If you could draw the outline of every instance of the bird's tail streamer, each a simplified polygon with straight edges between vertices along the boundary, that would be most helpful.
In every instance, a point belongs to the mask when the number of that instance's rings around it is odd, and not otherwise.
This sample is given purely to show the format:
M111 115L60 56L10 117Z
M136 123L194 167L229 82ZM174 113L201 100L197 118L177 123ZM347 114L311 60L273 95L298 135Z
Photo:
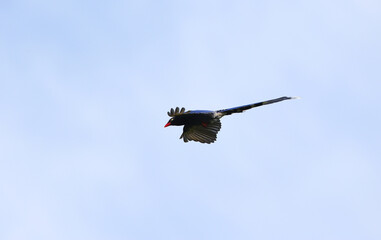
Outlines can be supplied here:
M269 104L271 104L279 102L286 100L294 99L298 99L300 97L289 97L283 96L285 97L282 97L265 101L260 102L252 104L244 105L242 106L225 109L219 110L218 109L217 114L221 116L229 115L235 113L241 113L246 110L257 107Z

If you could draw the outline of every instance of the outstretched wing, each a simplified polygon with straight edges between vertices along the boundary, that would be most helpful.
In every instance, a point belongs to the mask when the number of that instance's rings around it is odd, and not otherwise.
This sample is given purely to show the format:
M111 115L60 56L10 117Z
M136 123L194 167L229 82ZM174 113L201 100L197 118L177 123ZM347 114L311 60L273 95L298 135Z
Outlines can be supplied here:
M217 133L220 131L221 127L221 123L219 119L215 119L210 122L206 124L189 125L189 124L184 125L183 132L181 136L180 135L180 139L183 138L184 142L193 141L210 144L217 140Z
M167 112L168 116L172 117L183 114L185 112L185 108L183 106L180 111L179 107L176 107L176 109L171 108L171 110Z

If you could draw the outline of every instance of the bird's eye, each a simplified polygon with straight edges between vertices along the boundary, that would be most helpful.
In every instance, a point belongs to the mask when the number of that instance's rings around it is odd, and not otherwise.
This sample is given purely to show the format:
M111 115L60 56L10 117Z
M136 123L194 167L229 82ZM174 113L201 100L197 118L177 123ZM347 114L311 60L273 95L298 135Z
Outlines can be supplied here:
M171 118L170 121L173 121L173 118Z

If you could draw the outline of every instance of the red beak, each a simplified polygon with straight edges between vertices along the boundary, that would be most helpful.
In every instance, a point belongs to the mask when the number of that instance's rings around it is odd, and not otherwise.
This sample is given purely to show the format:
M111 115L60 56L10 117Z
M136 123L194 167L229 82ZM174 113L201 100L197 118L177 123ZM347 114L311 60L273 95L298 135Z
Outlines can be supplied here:
M169 126L170 124L171 126L171 122L168 122L164 127L164 128Z

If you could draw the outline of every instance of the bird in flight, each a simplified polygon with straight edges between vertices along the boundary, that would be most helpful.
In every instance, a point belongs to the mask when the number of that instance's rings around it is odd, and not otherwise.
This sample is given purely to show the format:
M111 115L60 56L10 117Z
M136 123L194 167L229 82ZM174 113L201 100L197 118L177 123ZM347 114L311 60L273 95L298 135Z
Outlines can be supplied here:
M171 117L167 123L164 127L173 126L180 126L184 125L182 135L180 136L185 142L192 141L209 144L215 142L217 138L217 133L221 130L221 125L220 118L226 115L230 115L234 113L241 113L246 110L257 107L269 104L280 102L286 100L295 99L298 97L282 97L270 100L231 108L214 111L204 110L197 110L185 111L185 108L181 108L181 111L177 106L175 110L172 107L168 114Z

